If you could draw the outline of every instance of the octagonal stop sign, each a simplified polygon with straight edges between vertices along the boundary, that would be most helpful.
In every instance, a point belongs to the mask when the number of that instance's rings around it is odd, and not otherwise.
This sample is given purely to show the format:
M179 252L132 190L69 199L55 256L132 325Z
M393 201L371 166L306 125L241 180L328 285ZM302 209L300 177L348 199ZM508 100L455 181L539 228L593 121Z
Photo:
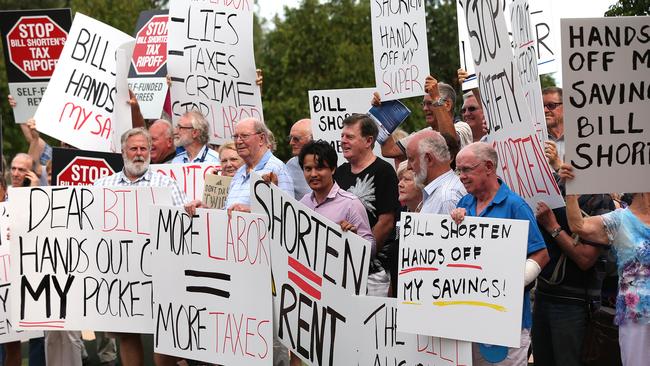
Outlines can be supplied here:
M26 75L32 79L42 79L51 77L66 40L68 33L49 17L44 15L38 16L23 16L7 34L7 40L9 60L13 64Z
M105 159L100 158L82 157L75 157L57 176L57 185L92 185L95 180L102 177L114 174L114 171Z
M154 15L136 35L136 43L134 48L132 61L135 71L140 75L152 75L157 73L166 62L167 50L167 27L168 15Z

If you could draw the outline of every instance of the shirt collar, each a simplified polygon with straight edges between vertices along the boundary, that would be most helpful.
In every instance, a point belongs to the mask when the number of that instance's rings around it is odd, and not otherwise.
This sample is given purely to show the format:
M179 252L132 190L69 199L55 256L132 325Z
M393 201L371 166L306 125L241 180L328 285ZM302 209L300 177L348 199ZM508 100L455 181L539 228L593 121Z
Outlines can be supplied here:
M128 179L124 172L124 168L119 174L120 174L118 181L118 182L123 183L130 184L134 184L140 181L151 181L151 180L153 173L149 167L142 176L138 177L135 181L130 181L132 180Z
M489 208L493 206L493 205L497 205L501 203L506 199L510 192L510 190L506 183L502 181L502 179L497 177L500 186L495 196L492 200L486 207L483 212L487 212ZM477 200L475 196L471 194L471 206L475 212L473 213L476 217L482 214L480 212L476 212L477 206Z
M311 192L310 199L315 206L321 205L322 204L330 200L331 200L335 199L337 195L340 190L340 188L336 182L334 182L333 185L325 199L321 204L316 201L315 194L313 191Z
M439 188L446 179L451 175L455 174L455 172L451 170L449 170L449 171L435 178L435 179L425 186L424 191L425 196L424 199L425 199L433 194L437 188Z

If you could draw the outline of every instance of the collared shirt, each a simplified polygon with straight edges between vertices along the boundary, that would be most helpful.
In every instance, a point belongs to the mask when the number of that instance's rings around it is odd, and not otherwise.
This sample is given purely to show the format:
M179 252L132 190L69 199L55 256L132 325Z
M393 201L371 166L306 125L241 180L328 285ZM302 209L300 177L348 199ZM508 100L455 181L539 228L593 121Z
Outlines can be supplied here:
M453 170L449 171L437 177L424 188L423 193L423 203L420 213L445 214L450 214L461 198L467 194L466 190L458 177Z
M340 188L335 181L333 186L323 202L319 204L316 200L315 196L313 192L304 196L300 201L308 207L313 210L338 224L344 220L357 227L357 234L370 242L372 247L371 253L375 253L375 241L370 228L368 216L365 208L363 204L355 195Z
M112 175L98 179L94 183L95 186L119 186L142 187L167 187L171 188L173 206L182 206L188 201L185 194L174 180L166 176L147 169L147 171L140 177L134 181L132 181L126 177L123 170Z
M461 149L467 145L471 144L473 141L473 137L472 133L471 128L466 122L460 121L456 121L454 124L455 131L459 139L459 148ZM414 132L396 142L397 146L401 149L404 154L406 154L406 147L409 141L413 136L415 132ZM423 130L434 130L430 127L427 127Z
M559 158L562 161L564 161L565 155L565 144L564 135L560 136L559 138L555 138L552 134L548 133L548 139L555 142L556 146L556 150Z
M200 163L205 162L216 163L221 162L219 158L218 153L211 149L206 144L202 148L198 153L194 159L190 162L187 150L179 153L172 159L171 163Z
M529 220L529 225L527 247L527 255L531 254L546 248L545 242L537 225L535 216L530 207L522 198L510 190L508 186L499 178L500 187L493 199L481 213L476 212L477 199L471 194L465 195L458 203L457 207L466 209L466 215L471 216L526 220ZM529 291L524 291L522 322L522 328L530 329L532 325L532 315L530 301Z
M306 180L302 169L299 164L298 157L294 155L288 162L287 160L286 166L290 176L291 176L294 186L295 199L300 200L307 194L312 192Z
M278 185L280 189L293 196L294 194L293 182L284 163L272 154L268 149L258 164L251 170L261 175L272 172L278 176ZM235 204L241 204L250 205L250 172L246 163L237 170L230 184L228 194L224 208L228 208Z

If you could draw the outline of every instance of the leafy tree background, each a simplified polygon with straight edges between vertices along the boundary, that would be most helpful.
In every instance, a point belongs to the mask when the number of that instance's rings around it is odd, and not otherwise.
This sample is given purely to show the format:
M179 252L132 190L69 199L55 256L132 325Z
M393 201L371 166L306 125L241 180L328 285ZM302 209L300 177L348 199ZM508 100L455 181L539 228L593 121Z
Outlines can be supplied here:
M374 83L370 18L370 0L304 0L295 8L284 8L283 16L267 19L254 18L254 43L257 67L264 69L264 113L267 123L276 136L278 143L278 155L285 160L290 155L286 138L292 122L309 115L309 107L307 94L309 90L372 87ZM438 79L449 83L460 91L456 78L456 71L458 67L457 28L455 2L451 0L423 0L426 5L429 55L432 74ZM28 0L0 0L0 10L17 9L69 7L75 12L81 12L113 26L131 35L138 16L142 10L166 7L168 0ZM27 145L19 128L15 125L11 111L6 100L8 92L4 58L0 58L0 109L3 119L3 133L4 155L8 158L21 151L26 151ZM648 0L620 0L607 12L613 15L648 14ZM424 121L419 98L411 98L404 101L413 113L404 126L408 131L424 126ZM554 85L552 77L543 76L542 86Z

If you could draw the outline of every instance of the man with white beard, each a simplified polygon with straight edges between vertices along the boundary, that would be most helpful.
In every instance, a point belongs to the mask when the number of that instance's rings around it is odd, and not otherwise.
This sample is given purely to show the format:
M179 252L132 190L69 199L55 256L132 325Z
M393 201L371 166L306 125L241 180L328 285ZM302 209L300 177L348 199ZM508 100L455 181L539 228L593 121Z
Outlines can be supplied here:
M446 141L439 132L432 130L422 130L413 135L407 145L406 151L408 159L408 168L414 171L416 182L424 186L422 201L420 213L449 214L455 208L459 200L467 193L459 178L450 167L451 157Z
M148 131L143 128L134 128L125 132L121 137L122 154L124 162L123 170L112 175L98 179L93 184L97 186L119 186L142 187L171 187L173 206L184 206L187 202L186 196L174 180L162 174L154 172L149 169L152 140ZM120 342L120 354L121 364L127 366L140 366L144 364L144 355L142 342L139 334L129 333L109 333L109 336L119 338ZM197 205L193 202L188 205ZM187 205L185 210L189 210Z

